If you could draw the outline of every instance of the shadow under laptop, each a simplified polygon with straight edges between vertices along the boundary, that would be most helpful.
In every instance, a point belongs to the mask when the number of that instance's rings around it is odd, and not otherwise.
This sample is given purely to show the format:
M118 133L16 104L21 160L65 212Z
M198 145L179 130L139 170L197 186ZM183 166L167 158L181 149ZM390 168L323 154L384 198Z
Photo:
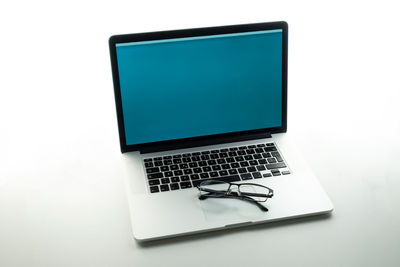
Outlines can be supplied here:
M149 248L159 246L167 245L184 242L216 238L223 236L231 235L235 233L246 231L256 231L267 230L271 228L283 227L287 227L292 225L296 225L308 223L319 222L325 220L330 219L332 215L331 213L326 213L328 214L317 215L290 219L273 222L256 224L238 227L236 228L229 228L221 230L217 230L203 233L197 233L189 235L180 236L157 240L141 242L137 241L136 242L137 245L142 248Z

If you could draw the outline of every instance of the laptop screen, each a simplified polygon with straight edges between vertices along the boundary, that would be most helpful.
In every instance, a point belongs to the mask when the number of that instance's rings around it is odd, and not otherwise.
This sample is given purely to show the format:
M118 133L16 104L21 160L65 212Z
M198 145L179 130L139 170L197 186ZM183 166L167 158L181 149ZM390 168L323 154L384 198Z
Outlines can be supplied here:
M244 131L282 126L282 30L277 30L269 30L161 40L124 43L116 44L116 51L120 85L123 118L125 129L126 145L130 145Z

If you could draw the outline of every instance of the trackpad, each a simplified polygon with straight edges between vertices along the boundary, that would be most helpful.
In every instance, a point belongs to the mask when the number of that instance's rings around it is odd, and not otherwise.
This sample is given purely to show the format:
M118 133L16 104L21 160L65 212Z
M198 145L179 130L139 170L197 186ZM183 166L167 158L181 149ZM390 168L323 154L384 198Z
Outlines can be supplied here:
M263 218L266 213L250 202L237 199L225 198L209 198L204 200L199 200L203 213L207 221L236 221L240 220L251 221L257 219Z

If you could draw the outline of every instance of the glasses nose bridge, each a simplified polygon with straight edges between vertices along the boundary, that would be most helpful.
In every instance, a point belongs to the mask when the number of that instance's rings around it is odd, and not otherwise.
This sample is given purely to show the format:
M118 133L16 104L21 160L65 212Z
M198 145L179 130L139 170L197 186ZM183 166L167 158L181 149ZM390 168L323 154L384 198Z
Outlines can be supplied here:
M227 192L229 192L229 193L233 191L236 192L240 191L239 190L239 188L240 184L230 184L228 188Z

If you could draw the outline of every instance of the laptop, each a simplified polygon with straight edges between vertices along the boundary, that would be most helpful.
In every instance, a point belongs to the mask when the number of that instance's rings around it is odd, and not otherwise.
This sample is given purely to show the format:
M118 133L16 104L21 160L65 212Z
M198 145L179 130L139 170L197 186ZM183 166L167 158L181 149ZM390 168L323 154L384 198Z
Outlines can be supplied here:
M288 26L286 22L261 23L118 35L110 37L109 42L121 152L127 184L127 190L133 235L136 240L145 241L244 226L304 216L328 213L333 210L333 205L314 175L287 136L287 88ZM254 197L261 187L268 191L267 198L259 202ZM209 185L229 185L229 190L206 191Z

